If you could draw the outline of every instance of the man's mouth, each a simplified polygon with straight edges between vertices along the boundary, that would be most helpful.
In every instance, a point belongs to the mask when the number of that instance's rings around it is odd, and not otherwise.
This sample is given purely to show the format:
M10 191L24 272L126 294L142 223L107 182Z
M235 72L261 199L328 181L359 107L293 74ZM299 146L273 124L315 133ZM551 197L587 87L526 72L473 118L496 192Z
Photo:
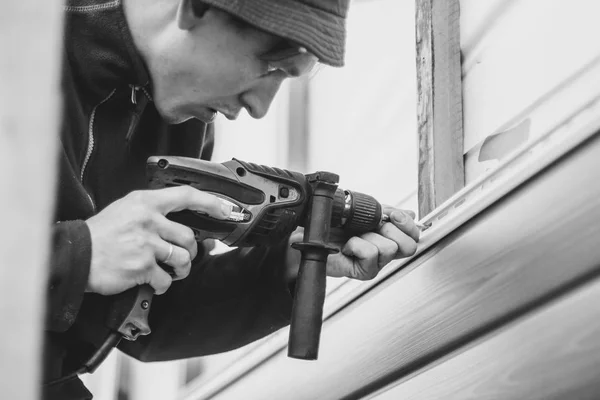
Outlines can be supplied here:
M218 114L218 111L211 108L208 108L209 113L208 120L204 122L210 123L214 122Z
M222 114L226 118L229 120L236 120L241 110L235 111L235 112L228 109L222 108L217 109L208 107L204 108L207 111L202 119L205 123L210 123L214 122L218 114Z
M219 110L215 110L216 112L221 114L226 118L229 120L236 120L240 112L239 110L235 112L227 109L221 109Z

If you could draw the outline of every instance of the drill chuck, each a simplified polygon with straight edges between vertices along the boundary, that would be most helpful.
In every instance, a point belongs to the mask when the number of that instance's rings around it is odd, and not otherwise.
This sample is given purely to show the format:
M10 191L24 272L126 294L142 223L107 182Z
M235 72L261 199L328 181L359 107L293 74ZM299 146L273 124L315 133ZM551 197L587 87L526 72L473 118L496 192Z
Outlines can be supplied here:
M342 210L337 212L339 216L339 226L334 218L332 221L332 226L338 226L342 228L349 233L354 234L362 234L377 229L382 220L382 206L374 197L359 192L355 192L348 190L343 191L339 188L338 191L343 193L343 204L334 204L334 209ZM333 203L340 203L340 197L337 192Z

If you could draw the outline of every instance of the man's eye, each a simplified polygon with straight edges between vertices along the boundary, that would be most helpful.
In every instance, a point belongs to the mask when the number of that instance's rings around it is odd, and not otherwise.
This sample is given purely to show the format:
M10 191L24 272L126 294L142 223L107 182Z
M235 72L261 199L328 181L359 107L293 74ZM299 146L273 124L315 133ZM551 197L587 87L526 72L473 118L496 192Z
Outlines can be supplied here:
M266 64L266 74L268 74L279 70L283 72L289 77L297 77L309 74L318 62L317 57L308 52L304 47L296 47L292 48L281 49L277 51L264 54L261 58Z
M262 55L260 58L268 62L283 62L287 60L295 57L299 55L299 54L303 54L307 52L304 47L297 47L285 46L285 47L272 50Z

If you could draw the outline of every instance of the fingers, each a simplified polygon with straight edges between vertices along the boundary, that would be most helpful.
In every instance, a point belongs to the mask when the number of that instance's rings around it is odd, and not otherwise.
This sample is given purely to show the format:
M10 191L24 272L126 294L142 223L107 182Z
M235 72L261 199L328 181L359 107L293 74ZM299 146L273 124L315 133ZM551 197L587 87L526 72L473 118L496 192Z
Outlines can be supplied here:
M156 246L157 249L156 254L156 261L170 267L165 270L172 278L174 280L178 280L186 278L189 274L191 269L191 260L189 252L182 248L159 239L159 242Z
M190 261L196 257L198 251L198 247L194 233L191 229L179 223L170 220L163 216L161 216L156 219L156 230L162 239L179 247L186 250L189 254ZM161 259L167 258L166 256Z
M371 279L377 275L378 271L394 259L406 257L415 253L416 249L416 243L410 238L391 224L385 224L389 226L382 227L383 231L381 234L371 232L364 234L359 237L353 237L347 241L345 245L342 249L342 254L348 257L354 258L357 262L353 264L353 270L349 271L351 277L358 279Z
M152 269L150 275L149 283L155 291L155 294L160 295L165 293L169 288L172 282L171 276L156 264Z
M396 258L399 248L396 242L378 234L369 232L371 233L362 234L361 238L375 246L377 249L377 265L379 269L383 268L383 267Z
M401 231L403 232L415 241L418 242L420 237L420 229L416 225L414 219L414 212L407 210L389 209L384 212L389 212L390 222Z
M171 277L174 280L179 280L185 278L190 274L190 270L192 266L192 260L188 251L172 243L166 242L157 236L153 241L154 253L156 262L162 264L162 269L166 271Z
M417 243L415 239L404 232L395 225L391 223L386 223L381 226L382 227L378 230L379 234L393 242L397 245L397 252L394 256L394 258L402 258L406 257L411 256L416 253L417 247Z
M343 248L341 252L345 255L349 257L354 257L359 260L366 260L374 258L378 255L378 250L376 246L363 239L359 237L351 237L346 243Z
M148 197L148 201L152 203L161 214L165 215L171 212L184 210L187 209L204 213L212 217L220 219L224 219L229 217L232 210L232 206L226 203L218 197L186 185L149 191L141 191L138 195ZM153 195L148 196L149 192Z
M414 211L406 209L401 210L396 207L391 206L386 204L382 204L382 210L384 214L389 215L393 212L395 211L399 211L403 212L407 214L414 220L416 217L416 215Z
M387 205L382 205L383 209L383 213L389 215L394 212L397 211L403 212L403 213L407 214L410 218L414 220L416 217L416 215L414 211L405 209L401 210L395 207Z
M366 280L374 278L377 274L379 270L378 261L379 250L374 244L360 237L351 237L346 243L342 249L342 254L350 258L342 267L344 268L343 274L352 278L362 280Z

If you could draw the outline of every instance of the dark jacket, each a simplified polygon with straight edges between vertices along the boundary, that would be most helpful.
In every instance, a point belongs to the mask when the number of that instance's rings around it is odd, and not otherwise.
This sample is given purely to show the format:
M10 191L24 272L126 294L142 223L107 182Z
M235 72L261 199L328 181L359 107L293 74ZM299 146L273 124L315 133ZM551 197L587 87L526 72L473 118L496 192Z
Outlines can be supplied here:
M69 0L66 9L64 42L63 97L60 166L48 298L44 362L44 380L48 382L76 370L108 333L104 323L110 297L84 293L90 268L91 252L90 234L85 220L133 190L146 188L145 163L148 156L158 154L210 158L213 144L213 128L195 120L171 127L162 121L152 102L148 73L134 46L123 12L120 0ZM185 358L227 351L258 339L288 324L292 298L283 278L283 260L285 243L271 248L240 249L218 256L209 256L200 249L188 278L174 283L166 294L154 298L149 321L153 333L134 342L122 343L119 349L138 359L146 361ZM92 397L78 378L63 384L44 388L45 398L86 399Z

